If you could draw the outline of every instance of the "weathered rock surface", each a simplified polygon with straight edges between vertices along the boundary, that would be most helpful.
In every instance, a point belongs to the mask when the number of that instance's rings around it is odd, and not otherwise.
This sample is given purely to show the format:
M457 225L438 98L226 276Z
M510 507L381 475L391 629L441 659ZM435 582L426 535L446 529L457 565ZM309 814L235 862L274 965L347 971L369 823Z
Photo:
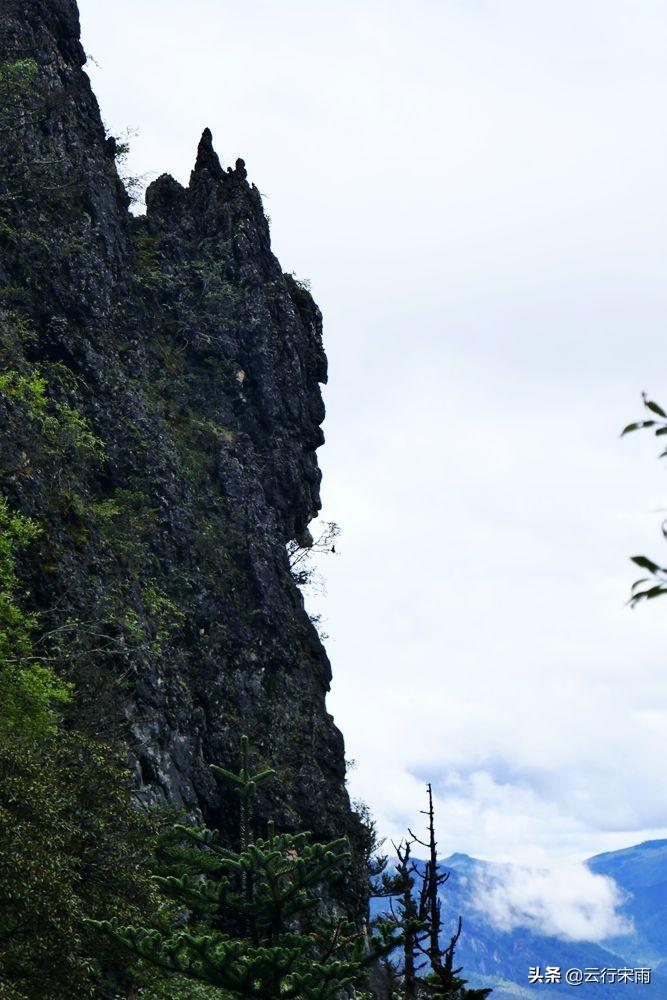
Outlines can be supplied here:
M239 734L247 732L259 759L277 767L280 779L266 794L261 810L286 828L302 823L324 837L347 832L358 846L364 838L345 791L343 741L324 705L331 676L328 659L290 573L285 544L304 533L320 506L317 455L324 411L318 384L327 379L319 312L309 293L283 272L274 256L258 190L248 183L244 163L223 170L206 130L187 189L165 174L148 191L146 216L133 218L86 74L75 0L4 0L0 14L0 64L24 64L13 96L0 113L0 377L7 376L0 394L0 492L13 508L32 516L45 530L22 566L27 605L42 614L43 648L74 676L79 694L72 724L128 742L144 800L179 804L226 829L232 814L209 770L209 762L234 763ZM349 888L351 899L363 899L362 878Z

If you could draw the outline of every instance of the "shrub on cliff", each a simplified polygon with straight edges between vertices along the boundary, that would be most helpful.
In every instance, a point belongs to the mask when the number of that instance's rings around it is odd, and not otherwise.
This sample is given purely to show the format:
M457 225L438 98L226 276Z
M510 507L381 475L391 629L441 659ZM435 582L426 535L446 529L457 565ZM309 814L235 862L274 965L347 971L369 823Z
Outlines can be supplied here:
M41 530L32 520L10 511L5 500L0 495L0 735L4 733L20 737L39 737L54 731L57 721L56 707L69 701L70 690L68 685L56 677L50 667L41 663L33 654L33 636L37 623L36 615L22 611L19 600L19 581L16 567L17 555L36 538Z
M37 65L33 59L21 59L0 65L0 130L14 131L26 122L35 112L39 100L36 87Z

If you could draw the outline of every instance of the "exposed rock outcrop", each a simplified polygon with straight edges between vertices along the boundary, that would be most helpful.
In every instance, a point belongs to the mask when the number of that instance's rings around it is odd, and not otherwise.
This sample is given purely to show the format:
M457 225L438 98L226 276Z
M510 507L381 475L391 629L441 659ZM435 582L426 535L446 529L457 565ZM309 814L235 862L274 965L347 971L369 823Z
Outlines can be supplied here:
M325 837L347 831L358 846L364 838L345 791L343 741L324 705L331 676L328 659L290 573L285 545L303 535L320 506L317 455L324 412L319 385L327 379L319 312L309 293L282 270L272 251L260 196L240 159L232 170L222 168L206 129L187 189L165 174L148 188L146 216L133 218L116 166L116 143L107 136L86 74L75 0L5 0L0 15L0 59L11 94L0 113L0 377L0 494L45 529L22 568L27 605L42 615L43 647L78 684L75 725L127 740L144 800L179 804L226 829L231 813L207 767L211 761L233 762L240 733L247 732L259 757L278 768L280 780L267 793L261 809L284 827L305 825ZM351 901L363 900L362 876L349 890Z

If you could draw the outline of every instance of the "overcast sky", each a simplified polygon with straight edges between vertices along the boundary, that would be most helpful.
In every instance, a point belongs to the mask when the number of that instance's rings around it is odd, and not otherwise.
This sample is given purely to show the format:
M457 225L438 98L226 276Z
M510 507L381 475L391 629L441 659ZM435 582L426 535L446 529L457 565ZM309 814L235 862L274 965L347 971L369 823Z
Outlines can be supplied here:
M357 765L350 778L352 794L369 802L383 834L400 837L423 804L423 784L430 778L438 795L442 850L549 865L667 834L667 602L631 611L624 605L635 574L627 556L645 552L662 558L658 508L667 507L667 484L653 439L618 438L619 428L640 414L642 389L667 401L667 5L661 0L339 0L335 1L206 0L80 0L85 46L97 63L89 66L107 125L115 134L134 126L132 170L187 180L202 129L209 125L224 163L242 156L262 193L282 267L308 279L323 311L331 371L323 451L325 516L343 526L340 555L326 560L327 596L310 600L325 615L335 679L329 703Z

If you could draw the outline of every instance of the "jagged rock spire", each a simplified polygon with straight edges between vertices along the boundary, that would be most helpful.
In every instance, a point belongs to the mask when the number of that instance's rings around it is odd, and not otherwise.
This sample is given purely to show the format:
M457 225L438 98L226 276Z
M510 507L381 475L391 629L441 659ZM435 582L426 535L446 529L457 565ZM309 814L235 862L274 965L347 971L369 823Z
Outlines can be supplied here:
M197 157L194 169L195 174L205 170L209 172L212 176L218 179L222 179L224 173L218 156L214 149L212 133L210 129L206 128L203 133L199 144Z

